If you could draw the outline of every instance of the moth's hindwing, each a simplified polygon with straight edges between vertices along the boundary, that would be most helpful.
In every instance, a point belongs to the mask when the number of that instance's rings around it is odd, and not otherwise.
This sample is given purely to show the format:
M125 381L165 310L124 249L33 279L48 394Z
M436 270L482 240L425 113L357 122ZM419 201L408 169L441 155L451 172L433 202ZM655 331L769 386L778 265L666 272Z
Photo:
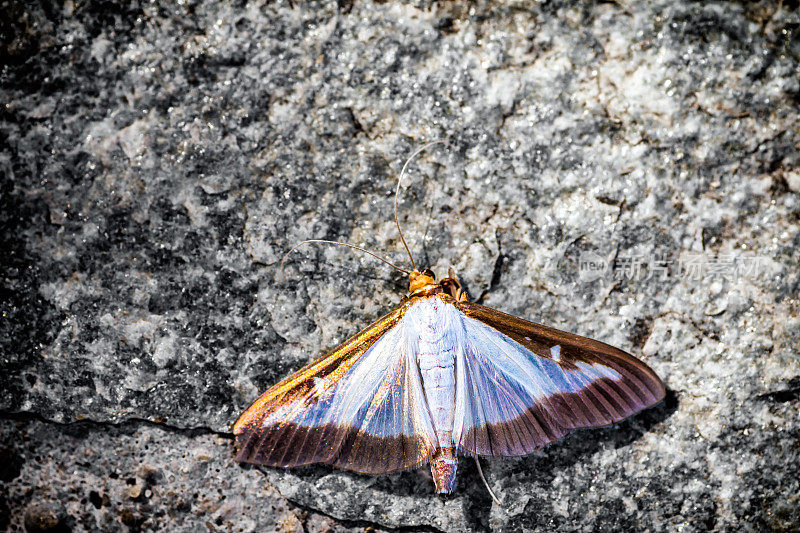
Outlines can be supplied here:
M663 383L649 366L625 352L604 343L537 324L470 302L450 301L464 314L465 341L457 362L457 415L453 435L457 444L468 452L489 456L510 456L527 454L561 438L574 429L610 425L662 401L666 392Z

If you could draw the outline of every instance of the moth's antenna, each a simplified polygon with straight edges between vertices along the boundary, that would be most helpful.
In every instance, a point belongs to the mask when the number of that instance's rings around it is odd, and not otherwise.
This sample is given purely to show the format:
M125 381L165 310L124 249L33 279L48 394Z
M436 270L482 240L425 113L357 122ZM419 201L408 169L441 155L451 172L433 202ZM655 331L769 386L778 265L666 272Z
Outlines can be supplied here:
M397 266L374 253L361 247L347 243L336 241L317 239L309 239L301 242L296 245L287 252L282 259L280 265L281 279L286 280L284 269L286 260L292 252L302 245L309 243L322 243L333 244L347 247L361 251L404 273L411 274L411 271Z
M410 258L413 270L416 270L415 262L408 246L405 240L399 224L398 215L398 203L397 201L403 176L410 162L421 152L433 145L446 142L442 140L437 140L424 145L415 151L407 160L403 167L399 176L394 201L394 215L397 228L402 242Z
M477 465L478 471L481 478L490 495L493 500L498 506L502 507L501 503L495 495L487 482L482 470L480 462L477 456L474 458Z

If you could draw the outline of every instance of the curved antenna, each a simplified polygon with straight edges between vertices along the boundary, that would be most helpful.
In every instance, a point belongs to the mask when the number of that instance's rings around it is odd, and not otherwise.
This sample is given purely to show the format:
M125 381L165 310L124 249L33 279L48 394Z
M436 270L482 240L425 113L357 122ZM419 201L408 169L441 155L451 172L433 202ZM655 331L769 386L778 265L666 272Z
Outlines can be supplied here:
M396 225L402 242L406 250L411 261L412 267L414 271L417 271L413 257L403 235L399 222L397 214L398 212L398 205L397 201L403 176L410 162L419 154L426 149L433 145L446 142L442 140L437 140L424 145L415 151L407 160L403 167L399 176L394 201L394 216Z
M303 244L312 243L322 243L333 244L343 246L361 251L404 273L411 274L411 271L397 266L374 253L361 247L347 243L336 241L317 239L308 239L310 240L305 240L297 244L286 253L281 261L280 266L281 277L285 282L286 278L284 268L286 260L290 254Z

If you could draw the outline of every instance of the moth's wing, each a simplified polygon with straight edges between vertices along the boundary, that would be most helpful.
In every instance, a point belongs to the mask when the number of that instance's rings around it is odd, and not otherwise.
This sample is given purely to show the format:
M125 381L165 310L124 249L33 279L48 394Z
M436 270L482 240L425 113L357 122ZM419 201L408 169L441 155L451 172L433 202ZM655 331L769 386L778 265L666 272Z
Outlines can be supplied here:
M238 461L282 467L291 467L313 463L323 463L365 473L385 473L412 467L427 461L438 443L424 397L420 375L402 318L407 309L414 303L412 299L345 342L330 354L305 367L268 390L244 412L234 426Z
M530 322L469 302L453 302L464 315L464 338L457 363L456 416L453 438L462 449L475 454L507 456L527 454L561 438L574 429L609 425L659 403L665 396L664 385L652 369L631 355L604 343Z

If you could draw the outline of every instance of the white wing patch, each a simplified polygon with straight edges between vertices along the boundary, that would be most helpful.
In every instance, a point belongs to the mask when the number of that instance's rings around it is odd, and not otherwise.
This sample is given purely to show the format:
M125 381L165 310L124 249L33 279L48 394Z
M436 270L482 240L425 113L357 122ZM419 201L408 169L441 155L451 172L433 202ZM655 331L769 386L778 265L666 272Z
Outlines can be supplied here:
M560 345L556 345L556 346L551 347L550 351L552 357L555 362L560 362L560 349L561 349Z
M326 381L324 378L314 377L314 392L318 397L324 393L326 385Z

